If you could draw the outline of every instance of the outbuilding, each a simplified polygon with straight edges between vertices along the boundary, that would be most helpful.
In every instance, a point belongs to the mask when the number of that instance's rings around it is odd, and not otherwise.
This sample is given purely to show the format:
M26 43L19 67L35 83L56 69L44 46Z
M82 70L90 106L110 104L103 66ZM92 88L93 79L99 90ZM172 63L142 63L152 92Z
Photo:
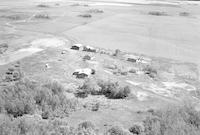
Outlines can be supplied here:
M80 69L74 70L76 71L72 74L76 76L76 78L82 78L83 79L90 76L90 75L94 75L95 74L95 70L93 69L87 68L83 68L85 69Z
M83 51L92 52L97 52L97 51L94 47L88 46L84 46L83 49Z
M123 56L125 57L124 58L128 61L135 63L139 60L139 56L127 54Z
M140 63L147 64L151 63L152 60L151 59L147 57L134 55L133 55L128 54L124 55L124 58L128 61L135 63Z
M83 45L81 44L73 44L71 47L71 49L76 50L80 50Z
M136 61L139 63L147 64L151 63L152 59L151 59L147 57L141 57Z

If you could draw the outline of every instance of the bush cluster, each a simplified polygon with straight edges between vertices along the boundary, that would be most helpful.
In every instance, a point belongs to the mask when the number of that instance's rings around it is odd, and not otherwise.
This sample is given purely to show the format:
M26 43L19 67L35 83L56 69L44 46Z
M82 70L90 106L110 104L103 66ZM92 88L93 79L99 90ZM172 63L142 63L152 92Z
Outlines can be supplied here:
M180 11L179 16L190 16L190 13L188 12L181 12Z
M17 20L21 20L22 18L22 16L17 14L15 15L4 15L0 17L3 18L15 21Z
M141 126L136 124L135 124L129 128L129 131L133 134L138 135L142 134L143 130Z
M89 60L91 60L91 56L87 55L86 54L83 58L84 61Z
M58 83L53 81L43 85L26 79L24 79L19 81L12 84L10 84L0 88L0 113L6 113L14 117L18 117L22 116L26 114L33 114L37 112L41 112L42 118L47 119L51 117L62 117L67 116L70 112L71 111L75 110L77 103L76 101L67 99L65 95L64 94L64 88Z
M40 108L42 111L42 117L46 119L47 119L50 117L61 117L66 116L68 115L70 111L75 110L76 106L77 103L75 101L67 99L65 95L64 94L64 89L62 85L57 82L53 81L55 82L50 82L42 86L42 88L37 89L34 99L35 99L36 103Z
M2 54L8 50L8 44L6 43L1 43L0 46L0 54Z
M152 113L152 115L147 117L144 121L144 131L145 135L199 135L200 133L200 113L196 111L193 107L187 106L183 106L185 107L172 107Z
M40 13L42 14L38 14L34 16L34 18L39 19L50 19L50 16L49 15L45 13Z
M42 4L38 4L40 5L37 5L37 7L42 8L49 8L49 5Z
M126 76L128 75L128 71L119 69L118 70L113 72L113 74L117 75L121 75Z
M93 80L86 80L86 82L80 87L79 88L78 92L76 94L77 97L87 97L88 94L95 95L104 95L108 98L113 99L123 99L129 96L130 92L130 88L128 86L122 87L120 86L118 82L113 82L107 81L109 82L103 81L99 81L97 82Z
M121 54L121 50L117 49L116 49L113 55L114 56L119 56Z
M154 68L150 66L147 66L143 68L143 72L149 76L151 78L156 78L156 77L158 74L157 70Z
M12 120L9 118L8 117L0 118L1 122L0 123L0 131L1 135L96 135L98 134L97 131L93 125L91 127L90 123L92 123L87 121L79 124L78 127L72 127L68 125L68 123L61 119L47 120L37 119L39 118L27 116L23 116L23 117Z
M122 128L118 126L114 126L110 128L110 130L109 128L105 134L106 135L132 135L127 131L126 131Z
M152 11L148 12L149 15L160 16L165 16L169 15L165 12L157 11Z
M90 13L104 13L104 11L99 9L91 9L87 11Z
M101 81L98 83L101 88L101 93L107 97L113 99L123 99L129 96L130 92L131 92L129 86L121 87L118 82L109 82Z
M90 14L82 14L78 16L80 17L87 18L91 18L93 16Z
M4 82L14 82L19 81L24 77L23 73L22 73L20 68L20 64L16 64L15 67L8 68L8 70L7 70L3 79Z

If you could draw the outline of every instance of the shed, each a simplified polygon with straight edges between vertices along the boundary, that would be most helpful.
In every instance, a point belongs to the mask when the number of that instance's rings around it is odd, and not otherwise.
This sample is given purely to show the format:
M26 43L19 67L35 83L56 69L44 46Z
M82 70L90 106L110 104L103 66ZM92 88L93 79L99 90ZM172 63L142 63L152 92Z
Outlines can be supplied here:
M92 52L97 52L97 51L94 47L88 46L84 46L83 49L83 51Z
M87 68L83 68L85 69L80 69L74 70L76 71L72 74L76 76L76 78L83 78L81 79L91 76L89 75L94 75L95 74L95 70L93 69Z
M80 44L73 44L71 47L71 49L76 50L80 50L80 48L84 45Z
M139 57L139 56L129 54L125 54L127 55L124 55L125 60L136 63L138 61Z

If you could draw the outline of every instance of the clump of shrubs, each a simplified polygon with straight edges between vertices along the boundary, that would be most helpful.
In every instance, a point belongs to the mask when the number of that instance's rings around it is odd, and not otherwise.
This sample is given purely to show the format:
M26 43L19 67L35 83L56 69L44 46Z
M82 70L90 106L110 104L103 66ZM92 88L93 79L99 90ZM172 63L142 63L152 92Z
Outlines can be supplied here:
M101 93L107 97L113 99L123 99L129 96L129 95L131 91L129 87L130 86L121 87L118 82L107 82L101 81L98 83L101 88Z
M180 11L179 16L187 16L185 17L190 16L190 13L188 12L181 12Z
M79 98L80 92L82 96L84 92L84 97L86 97L89 95L87 94L96 95L104 95L108 98L113 99L123 99L129 96L130 92L130 88L127 86L124 87L120 86L118 82L110 82L100 81L96 82L96 81L87 80L80 88L79 86L79 90L76 94L77 98L78 96Z
M121 54L121 50L117 49L116 49L113 55L114 56L119 56Z
M13 67L8 68L8 70L7 70L3 79L3 82L12 82L21 81L19 80L23 79L24 76L20 68L20 64L17 64Z
M149 15L158 16L165 16L169 15L165 12L157 11L152 11L148 12Z
M198 89L194 91L190 91L190 94L195 97L199 99L200 99L200 90Z
M91 9L87 11L90 13L104 13L104 11L99 9Z
M82 86L80 86L75 94L77 97L85 98L86 97L90 94L93 95L99 95L101 93L101 89L100 87L95 80L89 79L87 79Z
M125 76L128 75L128 71L120 69L118 69L118 70L113 72L113 74L117 75L121 75Z
M91 110L94 111L98 111L100 107L100 103L96 103L92 106Z
M127 131L126 131L122 128L118 126L114 126L112 127L108 130L107 131L105 134L106 135L132 135Z
M7 51L8 47L8 44L6 43L1 43L0 46L0 54L2 54Z
M27 79L23 79L21 80L16 82L12 84L9 84L5 86L0 89L0 102L1 100L0 109L0 113L4 112L14 117L20 117L26 114L33 114L36 112L41 112L41 116L45 119L53 118L58 117L64 117L68 116L70 112L74 111L76 109L78 102L72 99L67 99L64 93L64 89L61 84L58 83L53 81L46 84L40 84L36 82L31 81Z
M91 18L93 16L90 14L82 14L78 16L80 17L87 18Z
M88 92L81 89L78 89L75 94L75 96L80 98L84 98L88 97L89 93Z
M81 4L77 3L75 3L70 6L81 6Z
M143 72L151 78L156 78L157 74L158 74L156 69L151 66L147 65L149 66L147 66L143 68Z
M153 109L149 109L146 111L152 114L155 113L155 110Z
M75 7L78 6L88 7L90 5L86 4L75 3L75 4L70 5L74 7L75 5Z
M79 124L77 129L75 130L75 134L73 135L97 135L98 133L97 129L96 129L94 124L93 123L89 121L84 121L86 122L83 122Z
M91 52L96 53L98 51L94 48L89 46L83 46L83 50L81 51ZM86 16L87 18L87 15Z
M35 102L32 95L33 93L31 86L27 84L29 82L17 82L14 84L12 84L5 87L1 88L0 92L1 106L1 113L4 112L5 112L9 115L13 115L11 116L16 117L22 116L25 114L31 114L34 112L36 105L35 107Z
M39 19L50 19L50 16L48 14L42 13L44 14L38 14L34 16L34 18Z
M78 125L78 129L90 129L88 128L92 129L95 129L95 125L91 122L90 121L86 121L84 122L83 122Z
M54 82L50 82L44 85L42 85L42 88L37 89L36 93L34 97L35 100L37 105L39 106L42 111L42 117L46 119L50 118L51 117L64 117L68 116L70 112L75 110L77 105L77 102L71 99L72 100L67 99L65 95L64 94L64 89L62 85L57 82L53 81Z
M117 65L112 64L104 66L109 69L114 70L118 69Z
M177 107L170 107L162 110L158 110L158 111L152 114L145 119L143 123L144 127L144 131L145 135L156 135L154 134L161 135L185 135L196 135L200 134L200 112L196 111L193 107L189 106Z
M132 69L134 68L131 69L127 72L132 73L136 73L137 72L136 69Z
M42 8L49 8L49 5L42 4L38 4L40 5L37 5L37 7Z
M17 20L21 20L22 19L21 15L4 15L0 17L3 18L15 21Z
M79 124L78 127L72 127L65 121L61 119L47 120L43 120L33 116L34 117L28 116L22 116L24 117L13 119L12 121L12 119L8 117L0 118L1 122L0 123L0 131L1 135L98 135L98 133L94 126L91 122L86 121Z
M83 61L90 60L91 60L91 56L87 55L86 54L83 58Z
M143 129L141 125L135 124L129 128L129 132L130 132L135 135L141 135L143 131Z

